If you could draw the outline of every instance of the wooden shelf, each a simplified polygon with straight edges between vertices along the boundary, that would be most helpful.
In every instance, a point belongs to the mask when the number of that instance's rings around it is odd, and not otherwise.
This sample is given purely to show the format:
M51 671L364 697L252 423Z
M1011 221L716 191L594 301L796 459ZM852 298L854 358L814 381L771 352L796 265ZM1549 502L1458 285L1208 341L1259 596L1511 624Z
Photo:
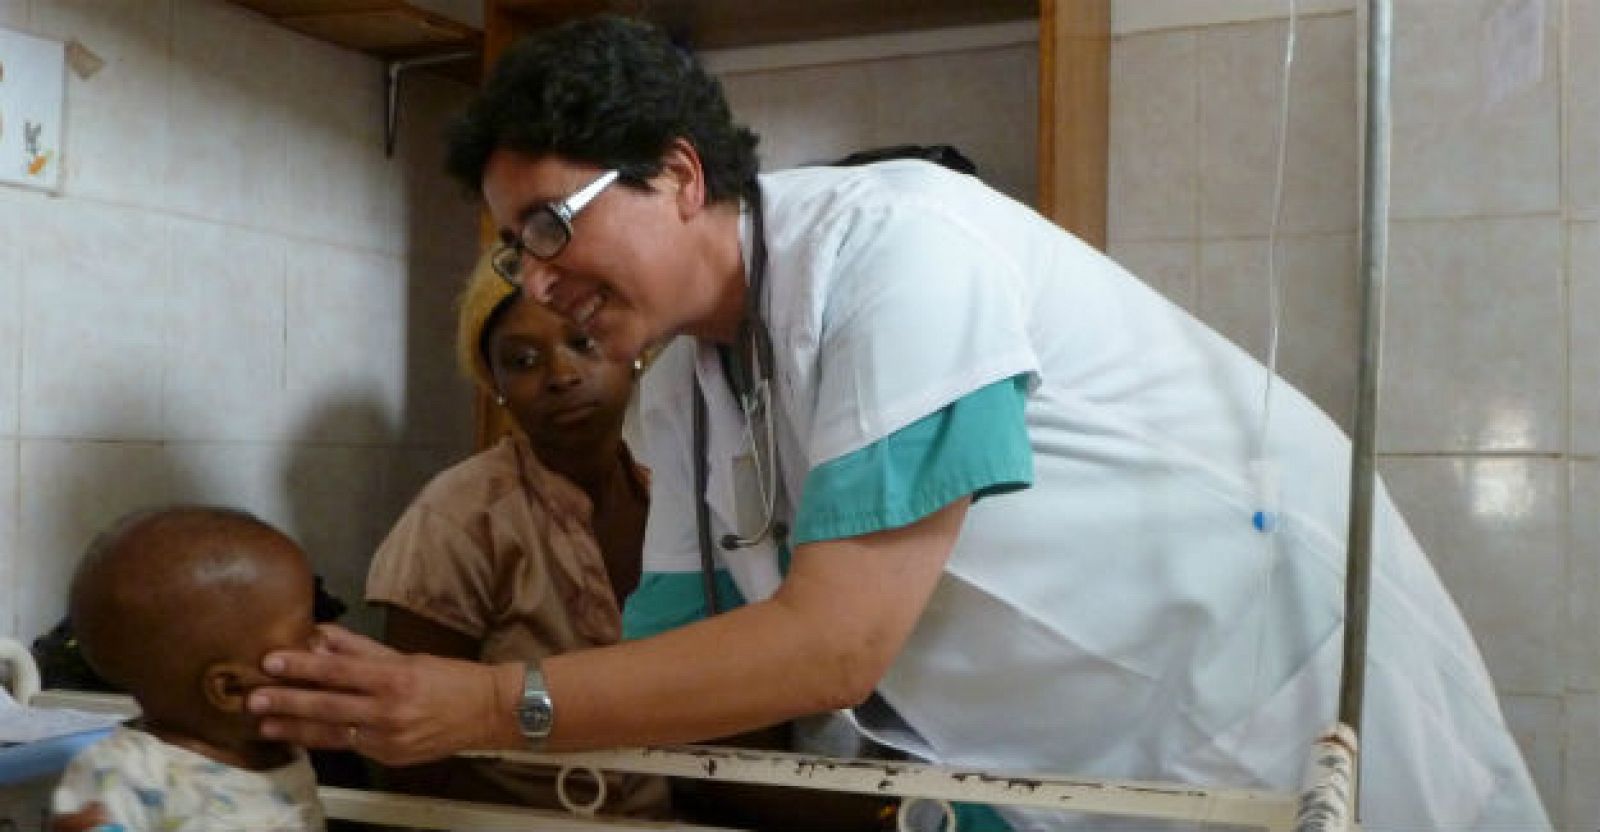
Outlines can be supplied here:
M309 36L390 61L481 49L482 34L477 28L400 0L233 0L236 4L262 13L281 25Z
M522 32L575 17L605 11L650 19L696 50L718 49L945 27L1037 19L1039 0L778 0L494 0L495 13L513 21Z

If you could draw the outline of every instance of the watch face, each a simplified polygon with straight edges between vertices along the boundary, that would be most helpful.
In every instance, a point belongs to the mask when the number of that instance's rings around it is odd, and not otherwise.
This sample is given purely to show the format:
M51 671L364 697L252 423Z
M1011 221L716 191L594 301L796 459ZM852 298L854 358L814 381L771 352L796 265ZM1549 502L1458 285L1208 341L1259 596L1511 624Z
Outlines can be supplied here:
M518 716L522 733L527 736L541 738L547 736L551 729L553 712L547 697L541 700L525 701L518 709Z
M522 698L516 710L516 714L521 731L528 739L543 739L549 735L553 721L553 705L542 675L537 668L530 667L525 676Z

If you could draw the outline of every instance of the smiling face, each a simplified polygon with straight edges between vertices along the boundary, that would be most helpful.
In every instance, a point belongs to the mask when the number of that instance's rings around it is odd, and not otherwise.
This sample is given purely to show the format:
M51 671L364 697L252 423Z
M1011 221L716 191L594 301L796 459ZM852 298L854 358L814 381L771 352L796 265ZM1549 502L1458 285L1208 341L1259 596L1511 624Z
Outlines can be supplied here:
M737 207L706 205L698 158L687 143L679 141L663 157L662 172L643 185L622 180L605 188L573 218L571 240L548 262L525 257L522 273L524 292L600 342L610 356L626 362L678 332L713 336L736 327L743 282L737 235ZM489 158L482 185L485 201L503 239L514 239L532 217L550 203L565 200L606 173L598 167L549 156L535 157L501 148Z
M593 339L573 323L542 307L525 293L513 299L493 323L484 341L487 360L498 392L506 400L506 407L545 463L561 468L563 457L589 457L617 441L632 388L631 362L609 358Z

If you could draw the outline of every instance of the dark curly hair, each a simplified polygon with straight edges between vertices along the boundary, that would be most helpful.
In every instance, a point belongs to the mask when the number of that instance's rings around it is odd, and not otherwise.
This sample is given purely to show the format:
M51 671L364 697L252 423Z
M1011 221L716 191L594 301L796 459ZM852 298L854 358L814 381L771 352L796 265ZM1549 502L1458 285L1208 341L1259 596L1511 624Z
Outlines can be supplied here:
M687 139L698 152L705 174L708 202L723 202L744 195L757 173L756 134L733 121L721 87L690 53L673 44L660 29L643 21L608 15L578 20L534 34L511 47L498 62L483 90L448 130L447 172L475 192L480 189L489 157L500 148L535 156L550 154L619 170L623 182L638 187L661 170L661 156L675 139Z

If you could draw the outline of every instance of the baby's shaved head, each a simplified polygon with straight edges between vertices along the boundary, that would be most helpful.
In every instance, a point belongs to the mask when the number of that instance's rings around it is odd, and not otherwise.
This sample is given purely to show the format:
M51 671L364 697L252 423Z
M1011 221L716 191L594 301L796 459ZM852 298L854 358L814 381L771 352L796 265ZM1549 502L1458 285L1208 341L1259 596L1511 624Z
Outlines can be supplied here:
M288 537L246 512L211 506L184 506L136 512L120 520L95 540L79 566L71 588L70 611L73 628L89 662L103 677L130 690L149 711L148 695L189 688L208 664L230 658L253 642L250 630L286 604L310 598L313 580L300 548Z

